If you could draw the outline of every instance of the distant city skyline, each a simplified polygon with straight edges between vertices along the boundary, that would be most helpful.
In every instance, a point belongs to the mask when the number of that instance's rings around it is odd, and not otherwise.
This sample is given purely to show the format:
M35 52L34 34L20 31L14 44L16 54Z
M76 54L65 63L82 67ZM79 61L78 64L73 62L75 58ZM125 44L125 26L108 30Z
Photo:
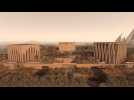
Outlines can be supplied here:
M118 36L122 33L123 33L125 37L127 37L134 27L134 13L132 12L0 12L0 42L8 42L12 41L17 42L34 41L43 42L61 42L65 41L72 42L86 42L105 41L115 41Z

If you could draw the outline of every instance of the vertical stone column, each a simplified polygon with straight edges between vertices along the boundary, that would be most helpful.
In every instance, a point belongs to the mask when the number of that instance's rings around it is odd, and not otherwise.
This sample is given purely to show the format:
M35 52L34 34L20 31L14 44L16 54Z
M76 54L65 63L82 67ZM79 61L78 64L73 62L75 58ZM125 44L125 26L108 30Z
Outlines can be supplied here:
M17 56L17 47L15 47L15 62L16 62L18 57Z
M101 59L102 57L102 61L104 61L104 47L105 43L103 43L101 47L102 49L101 48L102 52L101 55L102 53Z
M14 54L14 49L12 47L12 60L14 63L14 57L15 59Z
M104 53L104 57L105 55L104 60L106 64L108 61L108 56L107 55L109 51L108 49L108 45L106 43L105 45L104 49L105 47Z
M39 61L38 53L38 49L36 49L36 55L35 53L37 61Z
M9 46L8 50L9 48L9 55L8 53L10 63L11 61L11 48Z
M18 61L17 60L16 53L16 46L14 49L14 62Z
M32 62L32 55L33 57L32 52L32 47L30 47L30 62Z
M97 59L99 59L99 44L97 42L96 46L97 44Z
M21 48L19 48L19 49L20 61L21 63Z
M12 48L10 48L10 61L12 61Z
M96 43L96 58L98 59L99 56L98 51L98 43Z
M22 61L26 63L26 53L25 50L23 54L24 54L23 58L24 56L24 61Z
M96 43L94 43L94 50L95 54L94 52L95 60L97 58L97 54Z
M40 49L38 49L38 60L40 63Z
M100 49L100 44L98 42L98 58L100 61L100 52L101 54Z
M15 52L15 48L13 48L13 63L15 61L16 57Z
M31 61L34 62L34 48L31 48Z
M36 52L37 48L34 48L34 61L37 62Z
M29 48L26 49L27 57L28 63L30 59L29 60Z
M25 49L25 50L26 62L28 62L28 56L27 49Z
M29 54L28 52L29 56L29 60L31 63L31 55L30 57L31 53L31 48L29 48Z
M16 60L14 60L18 62L18 52L17 51L18 47L16 47Z
M115 64L116 62L116 58L114 57L116 57L115 53L116 55L115 51L116 53L115 48L116 44L112 43L112 47L110 48L112 48L111 53L111 60L112 64Z
M29 63L31 58L30 57L30 49L29 47L27 54L29 61Z
M35 53L34 55L34 49L36 48L32 48L32 62L34 62L34 57Z
M19 60L16 58L18 58L17 53L17 46L15 49L15 62Z
M20 58L20 64L21 62L21 48L19 48L19 52Z
M10 63L10 48L8 46L8 60Z
M106 54L106 59L107 57L106 62L108 64L110 64L111 63L109 58L110 56L110 50L111 52L110 48L111 50L111 45L108 43L106 43L107 47L106 46L107 51L106 49L107 52L105 52Z
M17 57L16 61L19 62L19 56L18 51L18 47L16 47L16 59Z
M104 60L106 63L106 55L107 51L106 47L107 45L105 43L104 48Z
M23 52L23 64L25 61L25 56Z
M23 53L20 47L20 55L21 61L20 61L22 64L23 60Z
M8 60L10 63L9 57L10 59L9 55L8 56ZM8 49L8 54L9 54L9 47Z
M30 61L29 56L29 49L26 50L27 56L27 61L29 62Z
M117 45L117 49L116 53L117 51L116 60L116 64L118 64L119 58L119 45Z
M12 61L12 48L10 48L10 61Z
M25 52L27 62L28 60L28 56L27 51L28 51L26 47Z
M21 48L21 62L23 62L23 50Z

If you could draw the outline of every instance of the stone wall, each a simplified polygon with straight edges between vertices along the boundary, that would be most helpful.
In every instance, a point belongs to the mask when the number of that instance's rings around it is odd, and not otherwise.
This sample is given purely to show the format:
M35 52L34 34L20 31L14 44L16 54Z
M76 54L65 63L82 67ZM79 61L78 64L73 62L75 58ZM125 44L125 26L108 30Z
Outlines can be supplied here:
M8 61L11 62L23 63L32 62L39 62L40 60L40 46L35 44L11 44L13 45L9 45L8 48Z
M127 55L127 48L125 43L115 42L96 42L95 44L94 42L95 50L95 58L101 61L102 62L104 62L108 64L119 64L123 62L123 60L124 62Z
M59 43L59 48L60 52L71 52L75 51L76 45L75 47L75 43L71 42L63 42Z

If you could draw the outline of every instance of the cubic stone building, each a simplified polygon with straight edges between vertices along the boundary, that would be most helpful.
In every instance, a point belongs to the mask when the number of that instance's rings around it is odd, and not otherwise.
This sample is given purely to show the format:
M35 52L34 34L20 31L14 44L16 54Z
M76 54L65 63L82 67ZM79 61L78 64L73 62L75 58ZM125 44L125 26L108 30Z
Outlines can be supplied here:
M59 51L62 52L73 52L76 48L75 43L73 42L60 42L59 45Z
M8 48L8 61L10 62L23 63L36 62L40 62L40 45L36 44L11 44L13 45L9 45Z
M125 59L127 54L127 47L125 43L121 42L96 42L94 43L95 49L95 58L101 61L101 62L105 62L107 64L118 64L122 63Z

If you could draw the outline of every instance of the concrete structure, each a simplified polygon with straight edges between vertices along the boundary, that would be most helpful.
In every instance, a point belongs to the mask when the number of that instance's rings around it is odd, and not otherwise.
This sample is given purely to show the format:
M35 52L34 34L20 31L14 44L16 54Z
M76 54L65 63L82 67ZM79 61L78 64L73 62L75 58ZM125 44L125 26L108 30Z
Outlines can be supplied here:
M134 29L133 29L128 36L126 40L128 45L131 47L133 47L134 45Z
M122 42L96 42L94 43L95 49L95 58L99 60L101 62L105 62L107 64L118 64L122 63L125 59L127 54L127 48L126 43Z
M121 42L122 40L122 35L121 33L115 41L116 42Z
M55 61L57 63L70 63L75 59L73 58L69 57L71 58L56 58Z
M9 45L8 48L8 62L23 63L36 62L40 62L40 46L37 44L11 44L13 45Z
M73 42L60 42L59 45L59 51L62 52L73 52L76 48L75 43Z
M133 68L134 66L134 62L127 62L125 63L128 68Z
M85 54L89 57L94 57L94 44L87 44L83 45L80 45L75 48L77 49L75 53L79 55L80 54Z

